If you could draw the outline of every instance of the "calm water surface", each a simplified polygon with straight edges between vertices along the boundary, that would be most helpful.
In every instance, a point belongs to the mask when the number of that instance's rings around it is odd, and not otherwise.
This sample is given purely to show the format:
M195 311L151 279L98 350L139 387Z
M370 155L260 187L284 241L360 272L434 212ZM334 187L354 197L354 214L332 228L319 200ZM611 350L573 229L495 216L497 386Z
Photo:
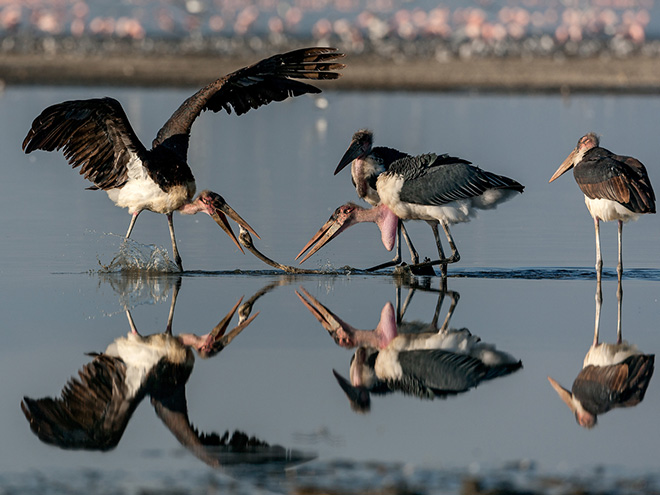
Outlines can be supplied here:
M531 463L535 470L563 475L593 473L600 465L623 475L657 472L659 391L656 377L640 405L603 414L596 429L583 431L549 385L547 375L570 388L593 337L595 280L592 275L594 252L593 227L581 195L570 174L550 185L546 182L583 133L593 130L601 134L603 147L635 156L647 165L652 183L660 184L657 129L658 97L582 96L576 97L326 93L330 107L320 111L309 97L270 106L242 117L205 114L193 127L190 162L200 188L216 189L260 233L259 249L287 264L337 206L356 197L347 171L334 178L331 174L357 128L373 127L377 142L413 153L448 152L526 184L525 194L452 230L463 258L450 272L448 288L461 296L449 323L451 328L465 328L522 361L523 369L454 397L427 401L397 393L372 397L370 414L355 414L331 370L347 376L353 351L338 347L295 294L302 288L346 322L360 329L375 329L384 305L405 298L410 289L386 275L312 276L293 278L274 274L250 254L242 255L208 217L174 217L185 268L173 323L174 333L207 333L240 298L266 292L253 303L260 315L225 351L209 360L198 359L186 390L190 420L201 432L241 430L269 442L315 455L318 459L295 472L300 479L331 487L355 479L387 479L389 465L398 476L417 475L419 486L425 486L423 468L471 473ZM111 95L121 100L138 134L146 144L189 91L100 88L8 88L0 98L0 145L4 177L0 199L4 344L0 352L2 382L0 476L3 485L28 491L44 479L84 486L109 478L129 487L193 486L175 474L186 470L203 479L215 472L187 452L154 414L148 398L137 408L117 448L107 453L66 451L44 445L32 434L19 406L22 397L58 396L67 379L91 359L84 353L104 350L109 343L130 330L124 311L128 308L143 335L165 330L175 276L132 278L97 273L117 252L130 219L126 212L113 206L103 193L86 191L87 183L56 153L21 154L20 145L33 118L47 105L67 99ZM624 228L623 336L649 354L659 349L660 228L654 215ZM352 228L305 263L312 267L364 267L390 259L373 224ZM438 304L440 279L420 279L403 319L431 323ZM145 212L132 235L137 242L170 247L165 217ZM600 340L612 343L616 337L616 282L610 275L604 282ZM606 223L601 230L605 266L611 276L616 257L616 226ZM429 227L411 224L410 233L422 255L435 251ZM367 461L390 463L372 475ZM449 296L439 309L439 325L448 313ZM455 490L435 477L426 485ZM288 490L284 477L267 488ZM228 469L220 479L245 479ZM365 466L361 476L351 468ZM248 475L248 487L259 475Z

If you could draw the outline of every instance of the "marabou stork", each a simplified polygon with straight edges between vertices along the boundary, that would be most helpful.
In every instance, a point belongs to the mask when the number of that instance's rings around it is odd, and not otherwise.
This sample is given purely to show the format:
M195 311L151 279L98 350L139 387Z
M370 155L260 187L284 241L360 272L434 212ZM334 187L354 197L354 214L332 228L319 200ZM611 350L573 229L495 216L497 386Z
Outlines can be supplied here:
M379 322L375 330L358 330L338 317L302 288L301 293L296 292L303 303L340 346L350 348L357 348L351 360L349 381L333 370L334 376L349 399L352 408L360 412L368 412L370 407L370 393L384 394L397 391L425 399L459 394L475 387L483 381L507 375L522 367L522 362L486 343L466 329L451 329L448 325L458 297L452 293L452 305L442 326L437 328L437 315L445 292L441 292L433 322L429 324L397 322L392 304L388 302L382 309Z
M185 400L184 387L192 371L194 362L193 348L203 357L209 357L218 353L232 341L258 314L243 320L225 336L229 322L239 306L240 300L211 332L203 336L191 334L172 335L171 323L176 295L175 289L166 332L144 336L139 334L128 310L127 315L131 329L127 336L115 339L103 353L93 354L94 359L79 372L79 377L70 379L62 391L61 398L23 399L21 407L33 431L41 441L67 449L110 450L118 444L134 411L145 396L149 395L157 413L180 441L192 442L192 434L197 438L180 406Z
M375 222L380 228L384 245L389 250L393 248L398 220L423 220L428 222L433 231L439 255L439 260L420 263L418 267L442 264L442 275L446 276L446 264L459 261L460 257L449 229L449 225L469 221L479 209L492 209L517 193L523 193L524 186L512 179L482 170L461 158L431 153L417 156L405 156L391 162L376 178L375 188L381 203L368 211L349 203L339 208L335 213L299 253L298 257L311 248L310 252L302 259L302 263L329 241L352 224L360 222ZM446 259L439 237L438 224L443 227L453 254ZM371 131L361 131L362 145L352 145L356 150L369 148ZM373 177L374 165L363 169ZM364 160L368 164L374 161ZM344 216L338 211L343 210Z
M620 280L623 272L622 253L622 230L624 222L638 219L641 214L655 213L655 196L645 166L633 157L617 155L599 146L599 137L593 131L580 138L575 148L564 161L550 179L550 183L572 168L576 182L584 195L586 205L594 221L596 240L596 269L599 280L602 272L602 262L599 225L600 221L618 221L618 259L617 272Z
M298 50L273 56L220 78L200 90L181 104L159 131L149 150L140 142L119 102L111 98L67 101L46 108L34 121L23 143L26 154L36 150L52 151L62 149L65 157L73 168L80 167L80 174L93 183L92 189L103 189L117 206L127 208L132 217L126 236L129 237L140 212L147 210L167 215L174 258L179 270L183 269L173 229L172 213L192 214L203 212L209 214L243 251L228 223L225 214L256 235L253 229L216 193L204 190L193 200L196 189L195 180L187 162L189 136L193 122L204 110L235 112L238 116L271 102L309 93L321 93L319 88L296 79L324 80L337 79L341 74L334 71L345 66L334 61L344 56L335 49L318 47Z
M622 339L621 324L621 310L622 298L618 296L617 342L613 343L599 343L599 329L602 300L601 284L597 281L595 328L593 342L584 359L582 369L574 380L571 391L564 389L554 378L548 377L549 382L561 398L575 415L578 424L586 428L591 428L596 425L598 414L602 414L612 409L636 406L643 400L654 370L654 355L643 354L636 346ZM619 281L618 295L622 294L621 281Z
M349 147L344 154L334 172L335 176L350 163L352 181L358 196L374 207L380 206L381 201L376 188L378 176L389 168L390 164L399 159L409 157L406 153L387 147L373 147L373 132L367 129L362 129L354 133ZM404 224L399 219L396 240L397 248L395 258L390 262L373 267L368 270L377 270L389 266L396 265L401 262L400 237L402 232L410 252L413 265L419 263L419 257L407 233Z

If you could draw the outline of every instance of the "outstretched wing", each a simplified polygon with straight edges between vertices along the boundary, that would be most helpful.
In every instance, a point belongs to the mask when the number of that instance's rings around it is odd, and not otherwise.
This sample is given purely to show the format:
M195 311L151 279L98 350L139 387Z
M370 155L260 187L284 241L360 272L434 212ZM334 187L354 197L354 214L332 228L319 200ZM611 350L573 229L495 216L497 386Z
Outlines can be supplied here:
M63 389L61 398L54 399L50 398L34 399L26 397L20 405L33 431L43 442L67 449L109 450L117 445L131 416L144 394L131 397L127 396L124 380L127 368L121 359L103 355L99 355L79 372L79 379L72 378Z
M52 151L62 149L64 156L73 168L80 167L80 174L95 184L92 189L109 189L122 186L127 180L128 164L136 158L142 160L146 154L146 150L135 134L122 107L118 101L111 98L66 101L46 108L33 122L22 146L26 154L36 150Z
M625 156L618 156L603 148L594 148L586 153L579 166L574 169L574 177L583 193L591 199L606 199L617 202L636 213L655 213L655 196L646 169L643 164L634 158Z
M240 115L274 101L278 101L308 93L321 93L320 89L298 79L321 80L329 80L336 79L342 75L335 71L345 66L333 61L344 56L333 48L317 47L297 50L272 56L257 63L234 72L211 83L186 100L174 113L159 131L152 147L164 144L176 150L179 154L187 152L187 142L192 124L202 111L209 110L216 112L224 110Z
M391 165L389 173L399 174L403 176L405 180L400 193L400 199L405 202L428 205L441 205L457 200L477 197L490 189L509 189L522 192L524 187L515 180L485 171L471 165L468 161L447 155L426 154L414 157L409 157L398 160Z

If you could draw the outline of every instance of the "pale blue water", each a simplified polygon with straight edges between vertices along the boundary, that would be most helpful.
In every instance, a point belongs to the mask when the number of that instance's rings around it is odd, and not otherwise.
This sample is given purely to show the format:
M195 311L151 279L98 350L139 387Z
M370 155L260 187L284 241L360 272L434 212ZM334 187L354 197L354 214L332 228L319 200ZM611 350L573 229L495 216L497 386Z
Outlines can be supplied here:
M310 276L293 278L276 275L250 254L242 255L208 217L174 217L185 269L174 319L174 332L208 332L242 295L248 298L271 283L278 285L255 302L258 318L218 357L198 361L186 388L190 419L202 431L243 430L266 441L316 454L317 460L289 475L288 483L343 487L355 477L379 487L384 475L415 481L429 492L456 492L455 477L442 482L442 473L501 473L505 466L533 463L533 472L588 476L602 466L615 475L627 476L658 471L658 378L653 379L642 404L602 415L595 430L583 431L546 381L550 375L569 389L592 339L594 318L593 226L571 174L550 185L546 182L585 131L600 132L603 146L646 163L653 184L660 184L656 122L660 104L658 97L584 96L566 99L552 96L484 96L463 94L327 93L329 109L320 111L309 98L268 106L245 116L205 115L193 127L190 162L200 188L216 189L262 236L256 245L274 259L290 264L301 247L339 204L356 198L347 173L331 176L354 131L367 125L375 130L377 142L413 153L448 152L526 184L525 194L452 230L463 259L449 270L448 288L461 294L450 326L463 327L523 361L523 369L446 400L424 401L398 394L372 398L371 414L354 414L333 376L333 368L346 377L352 352L337 346L294 294L302 286L343 320L360 329L375 328L384 304L397 301L394 279L386 275ZM164 331L174 276L133 280L98 275L99 262L107 264L118 250L130 216L110 203L104 193L85 191L86 184L58 153L21 154L20 145L32 119L47 105L68 99L112 95L122 102L139 136L147 143L189 90L6 88L0 99L0 142L2 169L0 264L4 345L0 351L2 446L0 450L0 479L5 487L58 486L55 480L87 486L88 479L113 480L126 488L176 486L193 491L216 475L224 484L233 480L231 471L218 474L184 450L155 415L147 399L139 406L117 448L107 453L63 451L43 444L32 434L19 406L22 397L58 396L67 379L91 359L84 353L103 350L113 339L130 331L123 309L128 305L142 334ZM649 354L659 350L659 218L650 215L624 228L624 336ZM343 234L306 263L310 267L348 265L361 268L390 259L373 225L359 225ZM133 239L170 250L165 218L146 212L138 221ZM602 341L614 341L616 329L616 283L610 276L603 283ZM436 305L437 293L417 290L404 319L431 322ZM606 223L601 230L605 267L610 275L616 259L616 226ZM435 252L429 227L411 224L410 232L421 254ZM249 494L259 475L238 476L240 488ZM276 477L269 489L292 490ZM375 472L367 461L391 462ZM437 291L439 278L421 280ZM440 313L440 324L449 306L446 299ZM186 469L190 477L171 479ZM348 469L332 463L346 460Z

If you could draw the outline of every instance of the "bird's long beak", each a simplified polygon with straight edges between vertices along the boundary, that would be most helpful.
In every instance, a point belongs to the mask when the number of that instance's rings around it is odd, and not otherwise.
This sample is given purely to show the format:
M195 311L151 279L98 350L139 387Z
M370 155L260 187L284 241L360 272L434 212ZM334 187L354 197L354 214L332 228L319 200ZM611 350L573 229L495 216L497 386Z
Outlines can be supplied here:
M349 400L352 408L358 412L365 413L370 411L370 397L369 392L365 387L357 386L353 386L350 381L345 378L333 369L333 373L340 387L344 392Z
M259 238L258 234L252 228L238 213L225 202L215 202L210 215L215 221L230 237L239 249L244 253L243 249L240 244L237 238L233 232L227 218L227 216L236 222L241 226L252 233Z
M549 182L552 182L558 178L573 167L575 158L577 154L577 149L574 149L564 161L550 179Z
M228 326L236 311L243 300L242 296L238 301L222 320L217 324L209 334L205 347L203 349L202 357L209 357L216 354L230 344L236 336L254 320L259 313L258 312L243 321L225 335Z
M301 292L295 291L301 301L313 315L330 334L338 345L348 348L356 346L352 337L354 329L322 304L307 291L301 287Z
M559 396L566 404L573 413L575 413L576 409L571 392L564 388L556 381L552 377L547 377L551 385L555 390Z
M340 217L335 212L304 247L296 257L296 260L302 256L308 249L312 248L299 263L301 264L318 251L326 244L329 242L351 225L350 223L346 223L347 217L344 216Z
M352 141L351 144L344 154L334 172L334 175L338 174L338 173L355 159L359 157L364 151L361 145L356 141Z

